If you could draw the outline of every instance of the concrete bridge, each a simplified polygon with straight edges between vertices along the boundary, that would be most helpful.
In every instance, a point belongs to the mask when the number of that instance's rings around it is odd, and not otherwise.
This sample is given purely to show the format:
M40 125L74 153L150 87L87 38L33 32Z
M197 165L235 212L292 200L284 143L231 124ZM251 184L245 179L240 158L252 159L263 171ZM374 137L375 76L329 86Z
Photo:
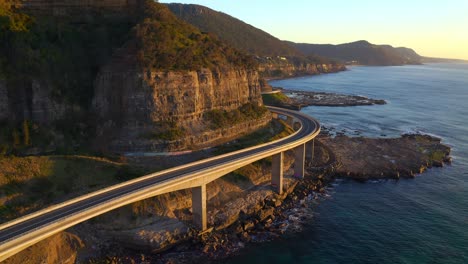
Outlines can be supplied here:
M295 154L294 175L298 178L304 177L304 170L306 151L306 144L313 141L320 131L320 125L316 120L299 112L273 107L268 107L275 117L286 116L287 121L298 128L292 135L275 141L222 155L151 174L97 191L44 209L4 224L0 225L0 262L28 247L50 236L91 218L132 203L162 194L184 189L192 189L192 210L195 224L202 230L207 229L206 201L206 185L211 182L237 169L264 158L272 156L272 184L277 192L281 193L283 189L283 153L288 150L294 150Z

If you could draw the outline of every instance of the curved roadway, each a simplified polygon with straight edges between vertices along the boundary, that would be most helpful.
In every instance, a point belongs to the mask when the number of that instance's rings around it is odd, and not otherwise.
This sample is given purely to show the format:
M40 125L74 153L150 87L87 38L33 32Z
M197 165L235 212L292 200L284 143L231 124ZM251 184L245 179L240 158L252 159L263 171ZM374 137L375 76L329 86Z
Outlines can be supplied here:
M320 132L320 125L315 119L295 111L272 107L268 107L271 111L281 115L291 116L302 124L301 128L290 136L272 142L200 161L177 167L145 176L86 195L71 200L39 211L4 224L0 226L0 261L45 238L95 216L136 201L148 198L165 192L192 187L198 185L197 179L202 179L205 175L210 174L216 175L211 178L203 180L207 183L235 169L258 160L303 144L313 139ZM169 185L177 187L169 189L164 187Z

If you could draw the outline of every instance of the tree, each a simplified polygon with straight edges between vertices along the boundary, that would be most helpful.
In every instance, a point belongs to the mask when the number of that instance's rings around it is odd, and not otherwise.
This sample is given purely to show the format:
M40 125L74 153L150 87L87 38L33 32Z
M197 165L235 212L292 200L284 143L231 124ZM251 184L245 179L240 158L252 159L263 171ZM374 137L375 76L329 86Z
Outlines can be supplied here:
M20 0L0 0L0 34L2 34L6 31L27 31L28 26L32 20L28 15L22 13L16 12L22 5Z

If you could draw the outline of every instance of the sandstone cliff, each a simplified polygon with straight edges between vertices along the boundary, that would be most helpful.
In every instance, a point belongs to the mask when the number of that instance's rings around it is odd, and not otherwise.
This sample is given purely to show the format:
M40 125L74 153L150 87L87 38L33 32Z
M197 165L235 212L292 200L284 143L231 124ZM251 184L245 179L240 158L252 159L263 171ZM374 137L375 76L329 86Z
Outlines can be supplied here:
M9 115L8 109L9 107L8 93L6 83L5 81L0 79L0 120L5 120Z
M247 120L241 124L234 124L229 128L211 129L205 118L205 114L210 111L217 110L230 111L235 110L245 104L251 104L262 105L258 73L254 70L229 68L212 70L204 68L197 71L166 72L162 71L138 71L120 72L114 69L114 65L110 65L97 76L95 95L93 105L98 118L98 135L108 138L109 134L115 136L110 143L111 149L119 151L161 151L185 149L190 146L202 147L221 140L225 141L233 137L256 129L266 124L269 119L268 115L258 120ZM176 128L185 132L180 138L173 138L173 142L169 143L150 136L152 132L163 129L162 125L169 124L176 124Z
M23 136L26 143L30 132L24 122L40 128L32 132L39 140L33 140L33 144L43 140L61 141L63 145L76 147L89 145L90 141L98 142L100 150L126 151L162 151L204 147L236 137L265 125L270 119L269 114L253 115L238 110L248 104L263 111L259 76L250 57L230 47L210 34L206 34L179 20L163 5L150 1L135 1L112 0L100 1L54 0L24 1L23 11L35 18L25 24L25 29L1 34L0 51L5 53L5 60L0 60L0 96L0 121L9 125L4 137L0 136L0 146L8 152L25 152L25 148L31 148L29 143L19 147L18 138ZM229 128L216 125L208 118L214 111L220 116L238 116ZM36 135L39 130L53 132L46 136Z
M9 120L15 122L19 122L23 120L28 120L44 124L49 124L53 121L63 118L66 111L73 109L73 106L60 101L53 98L51 88L45 81L41 81L37 79L32 79L28 80L23 80L20 82L8 82L0 80L0 120Z
M274 59L270 58L265 60L261 60L259 67L259 71L263 77L271 79L280 78L286 78L307 75L314 75L328 73L332 73L346 70L345 64L333 63L305 63L303 62L297 63L290 61L286 58L278 58Z

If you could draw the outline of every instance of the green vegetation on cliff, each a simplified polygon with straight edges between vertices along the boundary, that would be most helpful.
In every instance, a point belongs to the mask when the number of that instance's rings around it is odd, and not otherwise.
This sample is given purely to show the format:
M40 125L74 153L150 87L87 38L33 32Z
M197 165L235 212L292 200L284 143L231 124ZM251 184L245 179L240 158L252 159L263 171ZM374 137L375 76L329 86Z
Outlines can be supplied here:
M255 104L249 103L245 104L239 108L231 111L221 110L212 110L205 113L204 117L205 121L210 123L212 129L225 128L245 121L251 119L258 119L264 116L268 111L267 107L257 105Z
M3 2L0 6L0 22L1 34L0 51L2 55L2 71L8 79L44 77L53 84L57 96L81 103L89 103L92 93L92 83L101 66L110 60L115 50L124 46L132 46L136 42L136 50L140 66L168 70L191 70L203 67L211 68L232 65L246 67L253 66L253 59L228 46L212 35L203 33L194 27L176 18L164 5L149 0L144 2L143 11L135 17L119 16L90 16L85 23L77 23L74 18L43 16L23 13L22 9Z
M123 71L143 70L180 71L191 70L233 68L254 69L257 63L253 58L229 46L211 34L201 32L196 28L178 19L166 6L150 0L142 1L138 12L126 13L109 12L104 8L98 12L85 8L81 11L79 6L65 7L74 9L74 14L80 13L80 17L53 15L52 11L48 14L30 9L22 9L20 4L15 4L11 1L0 1L0 91L6 95L6 100L0 101L1 107L10 113L0 117L2 126L0 133L0 151L8 153L17 153L28 147L38 147L63 145L68 146L66 153L78 146L89 145L95 131L96 122L92 107L97 77L106 66L124 57ZM158 134L159 138L170 140L180 135L179 131L162 131ZM16 142L29 132L34 139L25 145ZM29 123L29 130L24 130L23 122ZM37 140L40 136L44 140Z
M215 11L206 7L198 5L193 5L177 4L168 4L169 9L180 18L196 26L205 32L210 32L215 34L219 37L238 49L242 50L246 52L260 56L301 56L300 52L284 43L275 37L238 19L223 13Z
M0 13L0 21L5 21L9 17L18 17L18 19L9 19L11 25L2 30L0 45L0 54L2 54L1 71L11 86L27 86L31 80L38 79L52 87L53 96L57 99L86 108L89 104L93 93L93 82L99 68L110 59L113 49L122 45L125 41L131 25L127 19L123 18L106 19L97 17L87 23L77 24L66 18L40 17L21 13L21 9L11 9L10 13L5 16Z
M152 3L146 3L144 18L136 27L135 32L139 50L138 57L146 67L169 70L187 70L199 69L203 67L210 68L233 66L252 68L255 66L254 60L250 57L227 45L211 34L201 32L194 27L180 20L163 5Z
M28 212L45 207L56 201L66 199L111 185L143 175L145 172L140 169L128 166L124 163L111 161L107 159L101 158L81 156L48 156L26 157L10 157L0 156L0 222L17 217Z
M284 104L285 103L289 103L289 99L286 95L281 92L277 92L279 93L265 94L262 95L263 100L266 105L276 106L280 106Z
M4 37L10 32L14 32L27 31L28 25L32 22L30 17L24 14L18 13L15 10L21 6L20 0L12 0L8 1L2 0L0 2L0 38Z
M326 64L334 65L335 69L331 70L331 72L345 69L341 64L327 58L311 54L306 56L299 50L294 47L263 31L238 19L221 12L218 12L204 6L187 4L174 4L167 5L172 12L178 17L195 26L204 32L209 32L215 34L221 39L234 47L247 53L255 56L260 65L260 72L262 76L270 78L275 77L279 78L311 74L318 74L322 72L330 72L323 69L312 69L313 65Z
M10 114L7 120L0 120L2 124L0 143L3 152L14 153L23 148L16 142L16 138L27 132L22 124L27 121L30 125L29 130L33 139L30 147L42 147L49 145L57 133L64 136L60 144L64 146L72 146L83 143L92 133L90 126L91 116L88 112L94 91L93 83L100 67L109 61L115 48L121 46L126 40L132 24L125 18L94 18L87 23L77 24L66 18L43 17L22 13L22 10L11 6L7 9L2 6L0 10L0 27L2 28L0 36L0 80L5 82L7 89L7 99L9 103ZM67 105L65 117L58 120L47 120L47 127L39 120L33 121L33 93L42 93L42 99L47 103L39 106L54 109L53 102L59 105Z

